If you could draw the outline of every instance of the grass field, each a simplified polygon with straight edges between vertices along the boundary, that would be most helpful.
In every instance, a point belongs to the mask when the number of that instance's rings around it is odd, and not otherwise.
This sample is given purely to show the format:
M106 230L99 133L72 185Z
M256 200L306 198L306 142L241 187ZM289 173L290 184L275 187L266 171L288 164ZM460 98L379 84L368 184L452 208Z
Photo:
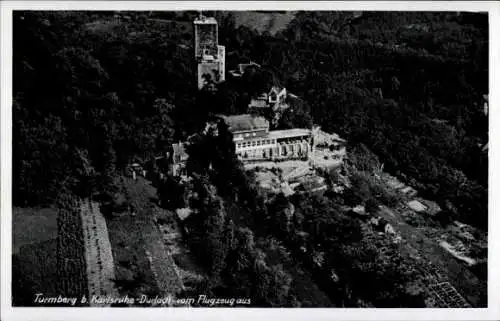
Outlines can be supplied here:
M58 231L57 222L57 210L46 208L13 208L12 223L12 276L13 306L37 306L34 302L34 297L35 293L56 294L57 266L57 235Z
M42 208L38 209L34 208L13 208L12 219L12 229L13 241L12 248L13 254L17 254L22 246L39 243L57 238L58 227L57 226L57 210L48 208Z
M57 271L57 259L56 255L57 247L57 239L52 239L43 241L36 243L26 244L18 248L18 253L12 255L12 284L13 306L38 306L34 301L35 293L43 293L47 296L54 296L58 294L57 283L58 278Z
M290 11L284 12L268 12L246 11L236 11L231 13L235 16L236 27L239 27L241 25L251 28L253 28L260 32L268 31L273 35L282 30L286 28L289 23L293 20L295 16L295 12Z

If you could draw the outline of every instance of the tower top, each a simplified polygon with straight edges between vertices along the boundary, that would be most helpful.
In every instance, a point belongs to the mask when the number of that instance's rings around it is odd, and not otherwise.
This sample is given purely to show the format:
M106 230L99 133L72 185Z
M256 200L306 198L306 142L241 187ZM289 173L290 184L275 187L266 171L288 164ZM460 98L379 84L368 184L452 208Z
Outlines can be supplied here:
M194 23L197 24L217 24L217 22L215 18L211 17L207 17L203 15L202 11L201 10L199 16L195 18Z

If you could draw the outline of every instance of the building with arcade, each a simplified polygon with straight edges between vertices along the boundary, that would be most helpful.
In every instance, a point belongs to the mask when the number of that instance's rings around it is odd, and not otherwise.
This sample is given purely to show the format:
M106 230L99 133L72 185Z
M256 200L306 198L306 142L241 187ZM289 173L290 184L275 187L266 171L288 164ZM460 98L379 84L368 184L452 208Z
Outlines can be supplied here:
M246 114L232 116L219 115L218 118L226 123L233 136L233 141L235 145L235 154L243 161L263 161L267 160L271 161L297 159L307 159L312 151L312 134L311 129L298 128L283 130L269 130L269 122L263 117Z

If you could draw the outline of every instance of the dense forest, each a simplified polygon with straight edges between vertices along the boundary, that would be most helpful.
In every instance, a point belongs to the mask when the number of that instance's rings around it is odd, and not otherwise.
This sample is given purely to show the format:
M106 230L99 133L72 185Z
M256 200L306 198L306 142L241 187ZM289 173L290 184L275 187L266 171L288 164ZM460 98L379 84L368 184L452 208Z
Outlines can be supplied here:
M290 264L269 264L269 257L277 257L276 262L288 262L299 256L305 243L309 251L325 253L323 260L335 263L337 273L343 281L329 290L330 306L357 306L361 300L380 306L422 306L422 299L405 293L403 285L412 275L412 268L390 263L377 256L376 245L365 238L358 224L346 218L339 206L351 200L334 197L297 197L289 200L281 195L271 199L257 188L251 173L245 173L236 157L227 128L220 128L218 137L192 136L201 129L211 113L243 113L252 96L268 89L273 84L280 84L301 98L293 112L284 115L277 127L309 126L313 122L348 139L351 146L363 144L376 154L388 170L439 203L447 220L457 219L487 230L488 154L481 149L488 142L488 117L483 111L483 95L488 94L488 15L477 13L371 12L355 15L345 12L298 12L286 28L275 34L236 24L230 12L207 13L216 17L219 23L219 41L227 50L227 69L235 68L238 62L255 61L262 66L261 70L219 85L217 91L197 90L194 75L191 22L196 12L15 12L14 17L13 142L13 201L16 206L38 206L54 204L67 196L116 193L115 180L132 161L143 162L163 152L169 144L192 137L189 166L194 178L190 189L196 196L189 205L201 213L186 222L194 233L189 242L211 275L205 290L218 294L255 297L259 306L313 306L297 294L290 272L295 268ZM172 202L183 202L177 181L171 178L157 189L160 197ZM293 252L269 250L272 242L258 243L254 240L265 234L273 234ZM288 218L290 205L296 209L293 222ZM362 290L368 280L375 284L369 291ZM298 236L305 231L311 238L306 242ZM300 261L307 266L314 264L304 256ZM346 195L359 198L359 190ZM316 283L331 284L319 278Z

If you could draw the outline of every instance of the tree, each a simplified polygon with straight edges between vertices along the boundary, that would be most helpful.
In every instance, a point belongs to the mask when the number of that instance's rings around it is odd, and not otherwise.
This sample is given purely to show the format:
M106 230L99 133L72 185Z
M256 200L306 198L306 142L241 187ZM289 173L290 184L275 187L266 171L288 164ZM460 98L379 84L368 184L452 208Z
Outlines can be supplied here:
M160 181L157 190L157 195L160 202L161 206L170 209L175 209L184 207L184 198L185 188L173 177L168 174L164 180Z
M234 232L234 240L228 254L227 259L226 269L224 273L227 288L232 290L232 294L250 297L251 295L252 288L255 284L255 279L251 274L254 264L254 260L257 255L253 233L249 228L237 228Z
M208 288L213 288L218 286L221 281L221 274L226 265L226 258L232 244L233 224L226 214L223 200L217 194L216 188L210 184L208 177L200 176L195 181L194 188L194 192L196 196L191 205L198 212L190 216L187 223L191 232L190 241L197 254L206 265L210 275L207 285Z

